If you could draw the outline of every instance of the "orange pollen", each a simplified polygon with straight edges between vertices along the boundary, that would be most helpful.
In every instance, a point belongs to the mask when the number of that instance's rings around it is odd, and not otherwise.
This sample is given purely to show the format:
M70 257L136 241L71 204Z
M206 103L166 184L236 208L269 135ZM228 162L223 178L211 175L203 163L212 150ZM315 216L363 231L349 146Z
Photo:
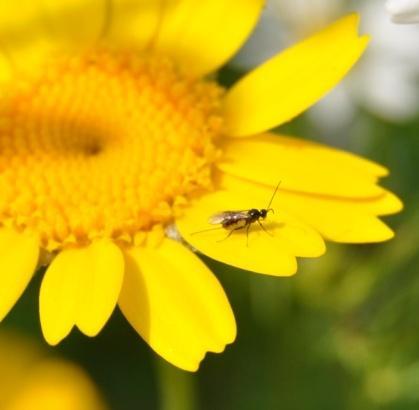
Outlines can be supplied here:
M170 223L179 210L179 206L198 190L211 187L211 167L217 157L216 138L221 134L222 120L220 109L223 90L214 82L190 79L181 74L169 60L151 55L105 52L101 51L48 64L41 77L22 87L18 87L0 103L0 224L38 233L43 247L50 250L89 242L97 238L110 238L131 243L137 235L156 226Z

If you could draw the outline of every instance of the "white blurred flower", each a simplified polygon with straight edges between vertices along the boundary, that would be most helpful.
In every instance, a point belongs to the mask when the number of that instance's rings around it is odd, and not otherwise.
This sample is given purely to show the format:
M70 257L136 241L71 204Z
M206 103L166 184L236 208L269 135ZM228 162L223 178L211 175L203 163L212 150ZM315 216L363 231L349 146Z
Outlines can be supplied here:
M362 106L372 113L389 121L400 122L408 120L419 113L419 25L399 26L391 22L384 7L383 0L354 1L334 0L268 0L264 16L255 34L245 46L234 61L236 67L247 68L257 65L268 56L272 55L304 36L351 10L359 12L361 16L362 31L371 35L372 40L366 53L352 73L333 91L309 111L308 115L322 131L332 134L354 123L357 107Z
M396 23L419 23L419 0L387 0L386 7L391 16L392 21Z
M419 26L400 26L391 23L382 6L381 0L371 1L361 10L361 15L365 20L363 30L371 35L372 41L364 60L360 66L360 70L355 72L352 81L357 100L366 106L373 112L380 116L393 121L405 121L419 113L419 89L418 85L419 73Z

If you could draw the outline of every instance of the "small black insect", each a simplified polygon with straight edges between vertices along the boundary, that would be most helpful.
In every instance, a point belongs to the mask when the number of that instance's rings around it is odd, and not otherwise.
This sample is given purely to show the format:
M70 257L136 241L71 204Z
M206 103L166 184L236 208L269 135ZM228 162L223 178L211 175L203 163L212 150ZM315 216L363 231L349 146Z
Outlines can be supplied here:
M227 235L223 240L224 240L231 236L234 232L242 229L246 229L246 236L248 241L249 230L252 224L256 222L267 234L271 235L265 228L260 221L266 219L268 212L274 213L274 209L270 207L281 182L280 180L274 191L266 208L258 209L254 208L250 209L237 211L233 210L229 211L225 211L212 215L209 219L209 224L219 225L223 228L230 231ZM202 231L196 232L197 233L208 231L212 229ZM217 229L219 228L212 228Z

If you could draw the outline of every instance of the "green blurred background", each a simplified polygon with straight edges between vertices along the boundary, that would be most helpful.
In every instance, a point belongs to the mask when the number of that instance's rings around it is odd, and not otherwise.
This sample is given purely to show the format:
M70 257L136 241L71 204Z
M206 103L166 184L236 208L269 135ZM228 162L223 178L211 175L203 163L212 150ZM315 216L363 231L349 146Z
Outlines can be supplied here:
M51 355L61 355L81 364L94 379L112 410L155 409L169 410L210 409L295 409L350 410L374 409L415 410L419 408L419 239L419 195L418 186L419 154L419 115L413 114L400 120L378 114L360 102L353 116L339 132L316 125L309 112L278 131L345 148L386 165L391 171L391 176L382 183L401 197L406 205L402 214L385 219L396 232L396 238L387 243L374 245L348 245L328 244L328 254L318 259L300 261L298 274L290 278L274 278L253 274L228 267L205 258L224 286L235 312L239 329L237 341L221 355L208 354L198 373L189 374L167 364L152 352L117 311L98 337L89 340L75 331L56 348L50 348ZM42 341L37 310L40 273L1 326L18 331ZM224 68L219 80L228 86L245 70L239 64ZM419 83L414 91L419 97ZM419 50L419 37L415 49Z

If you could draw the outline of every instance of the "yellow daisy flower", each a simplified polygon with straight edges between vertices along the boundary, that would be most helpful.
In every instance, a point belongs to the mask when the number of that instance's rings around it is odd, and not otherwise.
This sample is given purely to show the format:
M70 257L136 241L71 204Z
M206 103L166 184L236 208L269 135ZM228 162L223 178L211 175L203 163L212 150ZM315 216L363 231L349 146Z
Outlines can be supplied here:
M210 76L240 48L259 18L264 1L179 0L173 1L26 0L15 6L6 1L0 6L1 72L0 139L0 248L2 253L0 275L0 319L8 313L29 282L40 260L49 255L51 262L44 275L40 292L40 320L45 339L54 346L67 336L74 326L90 337L96 335L106 323L117 304L136 331L162 358L183 369L195 371L206 352L220 352L236 338L235 319L221 285L191 248L223 262L255 272L280 276L291 275L297 270L296 257L317 257L325 252L324 239L342 242L372 242L390 239L394 233L376 217L398 211L402 207L397 198L376 184L387 172L383 167L345 152L283 136L274 136L266 131L291 119L316 102L345 75L364 51L368 39L357 35L358 16L351 14L265 63L226 90ZM206 227L208 217L219 210L264 207L280 179L281 185L265 225L268 234L256 225L247 238L245 232L237 232L224 241L226 231L222 229L193 234ZM185 242L173 240L173 231L180 234Z
M75 364L62 359L48 357L39 347L20 335L3 331L0 335L0 393L2 400L1 409L6 410L105 410L107 409L93 382L83 370Z

